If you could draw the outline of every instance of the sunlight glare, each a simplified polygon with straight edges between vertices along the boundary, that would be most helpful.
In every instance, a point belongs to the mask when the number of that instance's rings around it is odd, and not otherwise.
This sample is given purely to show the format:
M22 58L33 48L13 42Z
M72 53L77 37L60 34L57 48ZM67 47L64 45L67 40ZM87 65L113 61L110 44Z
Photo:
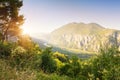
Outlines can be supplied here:
M22 34L25 35L27 34L28 35L32 34L31 33L31 32L28 27L22 26Z
M29 34L29 31L25 29L24 28L22 34L24 35L25 34Z

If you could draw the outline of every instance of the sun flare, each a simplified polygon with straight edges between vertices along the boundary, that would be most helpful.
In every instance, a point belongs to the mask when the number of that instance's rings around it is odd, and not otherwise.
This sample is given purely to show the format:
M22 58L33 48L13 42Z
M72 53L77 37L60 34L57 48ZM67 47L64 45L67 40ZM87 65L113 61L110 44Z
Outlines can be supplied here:
M23 35L28 34L29 34L29 32L26 28L22 27L22 33Z
M25 35L27 34L28 35L32 34L31 33L31 32L28 27L22 26L22 34Z

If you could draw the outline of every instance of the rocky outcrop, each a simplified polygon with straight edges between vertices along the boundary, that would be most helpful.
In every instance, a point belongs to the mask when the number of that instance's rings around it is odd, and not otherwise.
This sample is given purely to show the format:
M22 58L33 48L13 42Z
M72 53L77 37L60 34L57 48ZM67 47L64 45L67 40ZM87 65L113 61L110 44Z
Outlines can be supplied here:
M103 27L100 26L100 25L93 23L86 24L82 23L71 23L69 24L68 24L52 32L47 39L48 42L52 44L60 47L72 49L76 49L84 51L94 52L98 52L101 46L109 45L113 45L118 44L116 45L120 46L120 31L111 29L107 29Z

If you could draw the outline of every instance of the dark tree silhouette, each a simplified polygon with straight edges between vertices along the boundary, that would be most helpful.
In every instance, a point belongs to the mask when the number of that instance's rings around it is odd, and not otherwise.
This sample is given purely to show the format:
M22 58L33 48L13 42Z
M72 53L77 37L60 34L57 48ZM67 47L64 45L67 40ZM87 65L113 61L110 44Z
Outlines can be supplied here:
M17 36L19 35L21 31L20 26L21 25L22 25L24 21L23 16L24 15L20 15L19 12L19 11L23 4L23 1L21 0L0 0L0 35L1 41L7 41L8 39L8 37Z

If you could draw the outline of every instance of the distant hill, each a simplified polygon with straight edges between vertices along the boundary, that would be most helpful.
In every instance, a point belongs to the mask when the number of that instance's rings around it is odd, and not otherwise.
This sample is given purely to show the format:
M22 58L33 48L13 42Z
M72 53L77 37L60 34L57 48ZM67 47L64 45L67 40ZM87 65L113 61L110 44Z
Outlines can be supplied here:
M56 35L61 34L59 35L66 34L79 34L83 35L88 34L94 34L94 33L105 29L105 28L95 23L83 24L85 23L71 23L66 25L65 25L55 30L50 34L55 35ZM56 34L56 33L57 33L58 34Z
M106 44L111 45L115 45L117 43L118 46L120 46L120 32L119 30L109 29L103 27L98 24L94 23L84 24L86 23L69 23L71 24L67 24L55 30L48 35L50 36L46 36L48 37L43 39L45 40L49 43L59 47L67 49L71 51L78 52L96 52L94 53L98 52L102 44L104 46Z

